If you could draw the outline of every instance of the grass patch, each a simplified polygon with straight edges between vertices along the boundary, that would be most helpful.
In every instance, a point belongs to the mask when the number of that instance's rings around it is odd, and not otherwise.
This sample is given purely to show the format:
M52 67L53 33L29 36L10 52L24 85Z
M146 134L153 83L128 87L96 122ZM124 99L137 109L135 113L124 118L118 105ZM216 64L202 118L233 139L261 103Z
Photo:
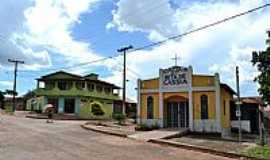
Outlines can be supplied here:
M248 150L247 150L246 154L249 156L261 158L270 159L270 145L266 145L268 146L260 146L252 148Z
M12 114L10 115L14 114L13 109L12 111L12 106L8 105L6 105L5 108L4 112L7 114Z

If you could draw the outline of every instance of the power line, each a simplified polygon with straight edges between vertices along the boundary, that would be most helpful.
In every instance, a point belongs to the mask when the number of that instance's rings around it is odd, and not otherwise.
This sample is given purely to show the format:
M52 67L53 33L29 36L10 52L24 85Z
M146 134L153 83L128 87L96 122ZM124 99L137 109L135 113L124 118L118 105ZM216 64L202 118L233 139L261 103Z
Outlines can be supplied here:
M72 68L75 68L88 65L104 61L113 58L111 57L105 57L95 60L87 62L79 63L80 64L75 64L70 66L62 67L54 68L50 68L42 71L24 70L18 72L27 72L25 73L30 72L44 72L58 70L64 70Z
M202 30L209 28L214 26L228 21L234 19L248 14L258 10L261 9L265 8L269 6L270 6L270 4L267 4L260 6L238 14L231 16L215 22L213 23L208 24L195 29L178 35L172 36L160 41L153 43L151 43L147 45L136 48L129 52L128 53L134 52L140 50L141 50L152 47L158 45L162 44L170 40L174 40L185 36Z
M160 45L168 41L177 39L188 35L205 29L215 26L219 24L224 23L233 19L249 14L258 10L261 9L268 7L270 4L267 4L260 6L235 15L225 18L221 20L216 21L216 22L205 25L184 33L173 36L171 36L163 40L145 45L140 47L135 48L127 52L127 54L132 53L133 53L136 51L142 50L155 46ZM69 68L82 66L98 62L113 58L112 56L108 57L107 57L92 61L83 63L81 63L71 66L58 68L50 69L49 70L65 69L69 69ZM115 58L124 54L120 54L116 56L113 57ZM29 71L25 71L23 72L27 72ZM31 72L30 70L29 72Z

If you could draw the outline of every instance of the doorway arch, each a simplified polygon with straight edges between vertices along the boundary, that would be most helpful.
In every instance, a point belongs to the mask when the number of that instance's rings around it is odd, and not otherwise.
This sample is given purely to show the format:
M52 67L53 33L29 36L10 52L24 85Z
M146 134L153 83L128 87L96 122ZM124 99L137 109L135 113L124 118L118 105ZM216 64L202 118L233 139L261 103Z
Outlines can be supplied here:
M188 99L184 97L176 95L175 96L171 96L165 99L164 102L164 123L165 127L170 128L188 128L189 124L189 114Z

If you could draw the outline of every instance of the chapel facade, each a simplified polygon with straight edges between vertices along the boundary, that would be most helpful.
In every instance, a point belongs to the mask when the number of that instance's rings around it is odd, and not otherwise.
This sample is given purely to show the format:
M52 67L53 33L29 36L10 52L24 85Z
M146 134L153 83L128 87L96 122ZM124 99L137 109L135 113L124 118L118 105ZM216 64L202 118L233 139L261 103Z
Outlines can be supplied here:
M194 74L192 67L173 66L173 67L159 70L159 77L145 80L138 80L138 89L137 122L141 124L145 124L149 126L154 125L164 128L186 128L193 132L219 133L223 136L226 136L230 134L231 127L230 122L230 105L233 101L233 96L235 93L228 85L220 82L219 74L209 75Z

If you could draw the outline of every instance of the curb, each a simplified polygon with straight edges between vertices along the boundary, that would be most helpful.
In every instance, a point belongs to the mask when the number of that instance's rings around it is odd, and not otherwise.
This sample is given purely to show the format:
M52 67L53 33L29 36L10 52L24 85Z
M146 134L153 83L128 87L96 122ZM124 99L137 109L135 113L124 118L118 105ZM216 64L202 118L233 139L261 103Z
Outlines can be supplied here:
M39 116L40 117L35 116L28 115L24 116L27 118L38 119L48 119L48 118L44 116L45 117Z
M118 137L127 138L127 134L121 133L112 132L99 129L93 128L95 127L90 127L85 125L81 125L82 128L84 129L93 131L109 135L118 136Z
M268 160L263 158L251 157L246 155L242 155L235 153L220 151L203 147L201 146L192 145L184 143L175 142L169 141L165 139L151 139L146 142L148 142L163 145L175 147L189 150L193 150L205 153L207 153L224 157L232 158L236 158L238 159L243 158L247 160ZM127 134L119 133L98 129L84 125L81 125L81 127L85 129L109 135L116 136L124 138L128 138L128 136Z
M83 119L69 118L61 118L63 119L59 118L54 118L51 120L55 120L58 121L56 120L66 121L64 120L69 121L84 121L93 120L91 119ZM28 118L37 119L48 119L47 116L38 116L27 115L24 117Z
M172 146L174 147L186 149L190 150L194 150L205 153L208 153L220 156L232 158L244 158L250 160L266 160L268 159L252 157L244 155L239 155L241 154L227 152L221 151L216 150L207 148L201 146L197 146L183 143L175 142L170 141L161 139L151 139L147 142L149 142L162 145Z

